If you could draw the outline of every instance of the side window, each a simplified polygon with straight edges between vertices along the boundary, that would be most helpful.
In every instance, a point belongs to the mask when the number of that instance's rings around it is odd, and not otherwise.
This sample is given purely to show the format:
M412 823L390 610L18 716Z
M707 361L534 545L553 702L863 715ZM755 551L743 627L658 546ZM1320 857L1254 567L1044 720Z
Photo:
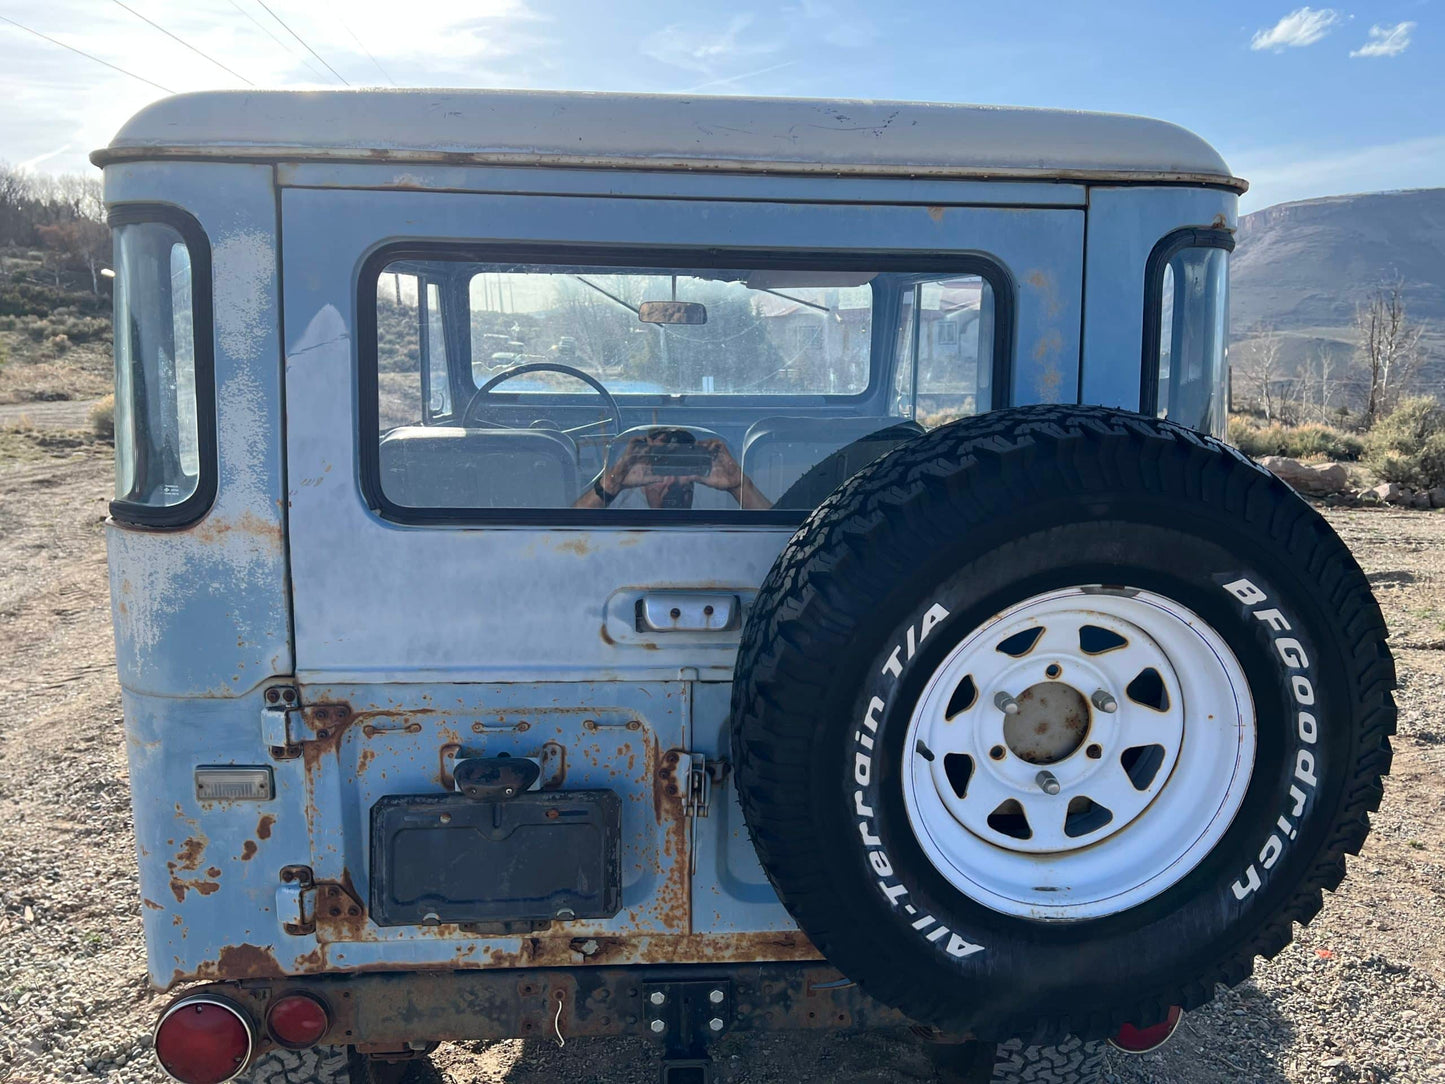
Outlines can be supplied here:
M211 342L209 249L198 223L171 209L128 208L113 217L115 278L116 487L112 513L120 521L158 527L179 526L195 520L209 507L215 491L214 417Z
M895 388L901 412L928 428L993 408L994 333L996 310L993 291L987 280L976 274L919 282L904 290L901 300Z
M452 398L449 380L448 356L445 330L443 294L440 285L428 281L425 292L425 309L423 351L428 413L430 417L446 416L452 414Z
M1151 255L1146 276L1146 316L1141 411L1168 418L1195 429L1222 436L1227 428L1225 383L1228 324L1227 287L1227 260L1234 241L1223 231L1186 230L1165 238Z
M423 419L421 389L421 370L422 347L419 282L416 275L389 271L378 278L376 297L377 329L378 405L383 424L389 427L420 423Z

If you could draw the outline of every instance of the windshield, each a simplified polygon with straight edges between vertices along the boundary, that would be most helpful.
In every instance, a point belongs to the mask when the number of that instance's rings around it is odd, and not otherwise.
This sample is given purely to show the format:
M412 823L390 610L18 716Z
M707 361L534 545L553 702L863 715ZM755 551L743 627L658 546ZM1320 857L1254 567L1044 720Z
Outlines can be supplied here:
M376 277L374 341L379 496L385 509L599 509L747 511L811 508L837 484L878 455L932 426L991 407L995 362L994 291L982 275L830 268L704 268L409 258L387 262Z
M801 276L784 272L716 271L707 277L659 271L581 273L538 266L478 270L467 278L472 369L479 382L498 370L529 361L560 360L608 378L613 392L732 394L857 394L867 386L873 301L869 275ZM691 306L691 323L644 322L642 308L650 303L681 301Z

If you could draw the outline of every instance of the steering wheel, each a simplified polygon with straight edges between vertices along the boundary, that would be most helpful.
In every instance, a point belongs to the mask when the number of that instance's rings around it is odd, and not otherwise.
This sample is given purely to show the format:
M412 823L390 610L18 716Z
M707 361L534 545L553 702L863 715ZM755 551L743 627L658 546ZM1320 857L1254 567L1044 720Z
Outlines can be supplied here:
M490 378L473 394L459 418L462 427L468 425L479 405L499 384L525 374L544 371L560 373L574 378L586 384L600 396L611 415L616 433L620 434L625 427L620 409L615 399L602 383L589 374L579 369L559 363L539 362L512 367ZM578 434L605 424L606 418L560 431L574 437ZM502 423L494 423L500 428L518 428Z

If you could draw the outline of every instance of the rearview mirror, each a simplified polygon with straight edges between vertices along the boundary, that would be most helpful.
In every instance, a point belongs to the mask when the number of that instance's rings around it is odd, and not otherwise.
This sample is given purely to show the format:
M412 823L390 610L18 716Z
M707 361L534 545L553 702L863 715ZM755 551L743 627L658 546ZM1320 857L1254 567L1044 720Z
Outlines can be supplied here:
M645 301L640 304L638 311L639 318L643 323L694 325L701 325L707 323L707 310L703 304L692 302L668 301Z

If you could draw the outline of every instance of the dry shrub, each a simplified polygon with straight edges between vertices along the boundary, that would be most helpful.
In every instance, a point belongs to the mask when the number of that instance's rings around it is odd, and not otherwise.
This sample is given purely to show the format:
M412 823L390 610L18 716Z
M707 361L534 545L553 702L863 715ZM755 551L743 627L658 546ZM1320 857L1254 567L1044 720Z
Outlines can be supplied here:
M1366 465L1384 481L1422 488L1445 486L1445 412L1433 397L1417 397L1402 401L1392 413L1379 421L1369 435Z
M1262 427L1243 417L1233 417L1229 424L1229 440L1242 451L1254 457L1273 455L1297 458L1323 458L1336 461L1355 461L1365 452L1365 442L1355 435L1321 424L1290 426L1277 422Z
M89 425L93 433L99 438L105 440L113 440L115 431L114 422L114 408L115 404L114 395L110 394L97 401L91 408L88 418Z

